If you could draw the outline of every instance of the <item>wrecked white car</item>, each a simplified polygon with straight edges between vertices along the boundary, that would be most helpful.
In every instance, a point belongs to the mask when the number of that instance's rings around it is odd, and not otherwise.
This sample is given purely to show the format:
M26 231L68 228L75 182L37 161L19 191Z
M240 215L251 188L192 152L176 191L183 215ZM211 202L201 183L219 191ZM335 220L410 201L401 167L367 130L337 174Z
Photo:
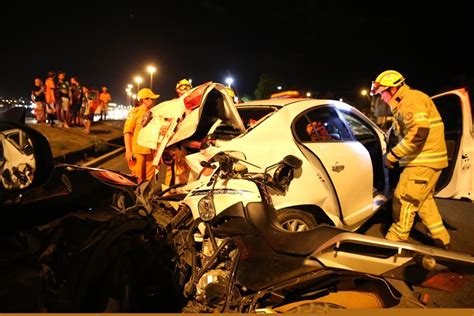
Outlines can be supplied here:
M296 175L285 195L273 193L272 200L279 213L279 219L286 229L294 231L307 229L321 223L325 223L350 230L356 230L389 200L392 189L388 172L383 164L383 156L387 150L386 134L362 113L348 104L340 101L302 98L298 99L268 99L234 105L224 86L216 83L207 83L192 90L180 98L165 102L155 107L152 121L142 129L139 140L140 144L157 150L156 163L165 147L185 139L200 140L211 134L215 140L212 146L201 146L199 151L188 155L186 159L193 172L194 180L202 169L199 161L211 159L217 152L224 151L240 152L247 160L261 167L249 165L249 170L260 171L283 156L291 154L303 160L302 172ZM444 122L449 159L449 167L444 170L437 187L437 197L473 200L473 172L472 163L474 147L471 109L467 90L459 89L438 95L434 98ZM257 117L250 122L252 110Z

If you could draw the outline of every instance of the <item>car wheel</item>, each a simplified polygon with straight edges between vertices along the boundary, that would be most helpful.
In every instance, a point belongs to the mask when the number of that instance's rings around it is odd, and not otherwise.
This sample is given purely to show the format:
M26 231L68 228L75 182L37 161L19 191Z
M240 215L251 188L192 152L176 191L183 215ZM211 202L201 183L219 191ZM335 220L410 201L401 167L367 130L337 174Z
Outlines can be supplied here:
M314 228L318 225L316 221L312 215L306 212L300 210L288 208L289 209L283 209L278 211L278 220L281 226L286 230L291 232L295 232L309 230Z

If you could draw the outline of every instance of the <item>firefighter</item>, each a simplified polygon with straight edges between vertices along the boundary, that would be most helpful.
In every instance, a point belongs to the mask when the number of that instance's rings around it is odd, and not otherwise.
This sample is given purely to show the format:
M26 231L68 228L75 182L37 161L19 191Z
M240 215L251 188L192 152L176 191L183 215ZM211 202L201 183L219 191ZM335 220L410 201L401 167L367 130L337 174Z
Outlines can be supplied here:
M137 177L139 181L145 180L149 180L153 177L155 169L152 164L153 160L153 154L151 149L138 145L137 141L139 132L142 127L142 121L144 120L145 114L156 104L156 100L161 96L159 94L155 94L150 88L142 88L137 94L137 99L141 102L139 106L132 109L128 115L124 127L124 141L126 150L125 157L132 173Z
M178 95L178 97L180 97L192 88L192 86L191 82L187 79L182 79L176 84L176 88L175 89Z
M185 160L187 152L185 147L193 142L183 141L166 148L163 153L161 161L164 165L160 165L160 175L165 175L163 181L165 185L170 186L178 184L187 183L190 170ZM181 79L176 85L175 90L180 97L192 88L191 82L187 79Z
M428 95L420 91L411 88L405 83L405 79L398 71L388 70L381 73L372 84L371 95L380 95L382 100L389 105L394 117L395 130L401 140L387 154L385 158L385 165L391 169L397 162L403 169L398 184L395 190L392 204L393 222L384 238L394 241L403 241L407 240L417 212L423 223L427 227L435 245L449 250L450 236L444 225L433 196L436 184L443 169L448 166L447 152L444 134L444 127L442 119L435 105Z

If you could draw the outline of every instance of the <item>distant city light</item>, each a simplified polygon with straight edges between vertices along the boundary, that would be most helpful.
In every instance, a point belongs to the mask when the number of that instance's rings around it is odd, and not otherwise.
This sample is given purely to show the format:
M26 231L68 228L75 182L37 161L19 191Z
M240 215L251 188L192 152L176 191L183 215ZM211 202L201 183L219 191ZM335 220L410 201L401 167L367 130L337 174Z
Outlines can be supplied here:
M306 95L306 97L309 97L307 98L311 97L311 92L307 92Z
M282 86L277 86L277 90L282 90Z

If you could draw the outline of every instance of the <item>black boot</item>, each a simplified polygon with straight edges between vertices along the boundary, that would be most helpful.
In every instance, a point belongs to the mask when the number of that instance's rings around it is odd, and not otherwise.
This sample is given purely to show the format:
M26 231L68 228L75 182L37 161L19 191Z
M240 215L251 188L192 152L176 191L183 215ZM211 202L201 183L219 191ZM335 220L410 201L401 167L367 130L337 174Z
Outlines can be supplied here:
M445 244L439 239L437 238L433 240L434 242L435 247L441 248L446 250L450 250L451 248L450 249L450 244Z

